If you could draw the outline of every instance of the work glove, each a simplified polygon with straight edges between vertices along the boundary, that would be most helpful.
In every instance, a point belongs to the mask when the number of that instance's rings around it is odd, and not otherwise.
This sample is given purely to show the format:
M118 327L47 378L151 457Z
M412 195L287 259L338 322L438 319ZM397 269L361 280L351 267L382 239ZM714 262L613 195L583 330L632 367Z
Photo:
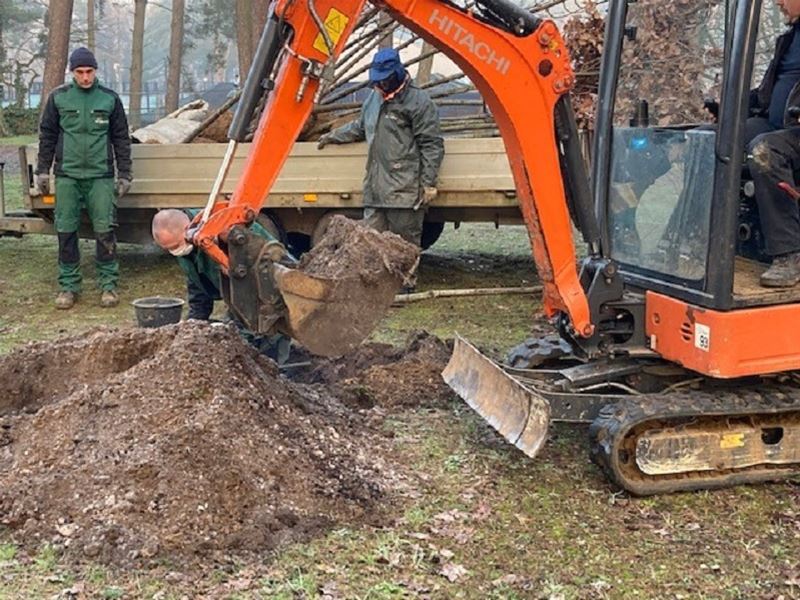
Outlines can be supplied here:
M324 134L319 138L317 146L318 150L322 150L325 146L331 143L332 143L332 138L331 134Z
M705 98L703 105L704 109L711 115L713 122L718 122L719 112L720 107L718 101L712 98Z
M42 195L50 195L50 178L49 174L38 174L37 177L37 185L38 189Z
M115 184L115 189L117 198L121 198L127 194L130 189L132 184L130 176L119 176Z
M422 202L422 206L428 206L438 195L438 189L432 185L423 187Z

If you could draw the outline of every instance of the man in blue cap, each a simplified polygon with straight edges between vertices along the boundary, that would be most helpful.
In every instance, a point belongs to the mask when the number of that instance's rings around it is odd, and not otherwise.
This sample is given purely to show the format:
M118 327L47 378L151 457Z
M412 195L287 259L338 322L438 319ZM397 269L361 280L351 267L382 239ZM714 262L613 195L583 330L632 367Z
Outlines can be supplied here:
M373 90L363 103L359 119L336 129L322 136L317 144L320 149L329 143L339 144L366 140L369 147L363 190L364 218L371 227L382 231L389 230L420 246L425 207L436 198L438 173L444 154L444 145L440 130L438 111L427 93L415 86L401 61L397 49L385 48L377 52L371 63L369 75Z
M97 60L88 48L76 48L69 57L69 65L73 80L57 88L48 96L40 123L38 163L36 168L37 186L42 194L51 194L50 170L55 162L55 226L58 237L58 280L60 291L55 301L56 308L69 309L74 305L81 290L81 276L78 240L81 206L85 206L91 221L96 240L96 269L102 307L113 307L119 302L117 293L119 266L116 255L115 216L117 198L121 197L130 189L132 178L130 140L124 108L117 94L99 83L96 78Z

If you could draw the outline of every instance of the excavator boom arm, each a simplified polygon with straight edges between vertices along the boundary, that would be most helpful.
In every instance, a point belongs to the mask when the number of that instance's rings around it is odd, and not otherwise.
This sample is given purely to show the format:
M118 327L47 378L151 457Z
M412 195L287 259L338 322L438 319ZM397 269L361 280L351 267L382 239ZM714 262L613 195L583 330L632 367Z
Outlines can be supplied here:
M380 4L392 17L440 49L468 75L489 106L504 139L522 214L530 236L534 259L544 287L544 304L547 314L566 313L577 336L590 337L594 331L587 298L577 272L569 210L556 131L557 104L564 101L574 81L568 51L553 21L541 20L506 0L483 0L477 4L484 10L476 13L442 0L385 0ZM248 76L248 84L258 83L269 90L244 170L229 203L216 205L195 235L195 242L226 268L226 255L218 245L234 226L252 221L261 208L285 160L310 115L318 92L362 12L366 0L277 0L272 8L267 27L272 33L261 38L275 58L261 74L254 68Z

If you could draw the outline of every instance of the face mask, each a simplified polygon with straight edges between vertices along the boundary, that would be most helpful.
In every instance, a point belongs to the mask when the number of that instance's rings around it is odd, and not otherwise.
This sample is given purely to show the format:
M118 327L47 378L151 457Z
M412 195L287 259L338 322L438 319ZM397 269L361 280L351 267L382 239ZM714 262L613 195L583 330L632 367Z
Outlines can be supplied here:
M185 241L184 245L177 247L168 251L174 256L179 257L185 256L191 253L194 248L195 247L191 244Z
M376 85L386 94L390 93L396 90L403 83L403 79L401 79L397 73L394 73L382 81L376 83Z

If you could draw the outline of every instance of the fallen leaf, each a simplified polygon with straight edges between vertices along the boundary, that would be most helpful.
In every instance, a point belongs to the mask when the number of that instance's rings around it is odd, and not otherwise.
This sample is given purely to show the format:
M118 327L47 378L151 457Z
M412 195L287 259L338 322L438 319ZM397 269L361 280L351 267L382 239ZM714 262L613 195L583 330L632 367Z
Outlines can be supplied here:
M320 590L321 600L338 600L341 598L339 590L336 582L326 582L321 586Z
M488 518L492 514L492 510L490 506L485 503L481 503L476 510L472 515L473 519L478 521L482 521Z
M454 563L446 563L440 571L440 574L447 578L450 582L454 582L461 577L468 573L467 569L462 565Z
M504 585L510 586L514 584L517 580L518 576L514 574L507 574L492 581L492 586L497 587Z

